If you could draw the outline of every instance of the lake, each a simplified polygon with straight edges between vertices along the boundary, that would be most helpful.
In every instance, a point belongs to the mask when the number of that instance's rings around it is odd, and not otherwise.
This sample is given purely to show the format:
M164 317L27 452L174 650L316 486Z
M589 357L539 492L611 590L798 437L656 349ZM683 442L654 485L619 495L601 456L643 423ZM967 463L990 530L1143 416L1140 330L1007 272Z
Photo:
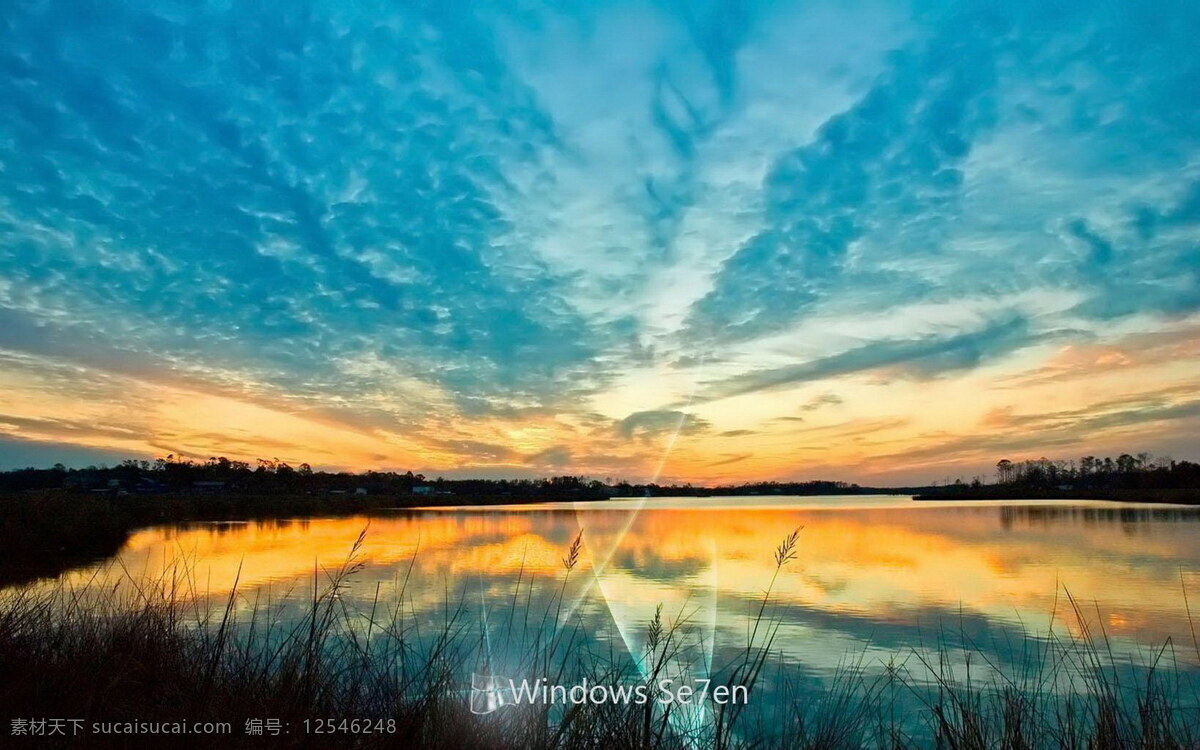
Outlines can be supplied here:
M794 689L819 691L850 665L867 673L881 673L899 664L918 681L931 682L939 670L961 675L974 652L989 669L1029 668L1029 644L1090 635L1104 641L1105 658L1136 666L1146 666L1167 643L1178 671L1191 675L1198 659L1184 592L1200 607L1200 509L1093 501L916 502L905 496L658 498L538 505L396 510L371 516L189 525L145 529L134 534L113 560L65 575L66 581L104 591L135 589L148 581L223 601L237 582L233 608L244 615L272 607L279 618L302 617L303 605L347 558L361 532L366 531L355 558L358 565L338 593L347 608L358 613L394 609L432 632L449 622L485 640L493 666L506 663L503 651L521 648L515 624L557 622L579 634L575 648L601 649L636 662L646 650L655 617L681 634L671 668L679 677L715 674L760 633L754 623L767 621L775 667L759 681L759 693L771 695L785 675ZM793 558L776 571L775 548L796 528L801 528ZM567 576L563 560L576 537L582 538L577 562Z

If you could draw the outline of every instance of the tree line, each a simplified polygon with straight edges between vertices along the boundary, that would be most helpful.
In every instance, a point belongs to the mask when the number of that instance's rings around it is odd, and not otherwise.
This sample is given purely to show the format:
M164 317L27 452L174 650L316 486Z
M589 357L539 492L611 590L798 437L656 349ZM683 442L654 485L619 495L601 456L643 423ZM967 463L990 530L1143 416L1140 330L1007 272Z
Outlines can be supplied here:
M453 495L490 497L588 499L611 497L733 495L825 495L874 491L841 481L761 482L714 487L605 480L573 475L512 479L455 479L426 476L420 473L391 471L337 472L317 470L307 463L293 464L277 459L259 459L253 463L217 456L201 461L170 455L151 461L129 459L115 466L90 466L72 469L60 464L48 469L26 468L0 472L0 491L58 490L120 494L161 494L182 492L261 495L278 494L334 494Z
M573 475L511 479L454 479L404 471L336 472L317 470L307 463L293 464L277 459L259 459L252 463L218 456L202 461L170 455L152 461L130 459L113 466L66 467L60 463L48 469L26 468L0 472L0 491L57 490L122 494L160 494L186 492L259 495L292 494L451 495L531 499L594 499L606 497L775 495L823 495L921 491L924 487L865 487L841 481L756 482L717 486L641 483ZM1138 453L1107 457L1085 456L1077 460L1046 459L1000 460L995 467L998 485L1023 488L1118 489L1200 487L1200 464ZM971 486L982 485L979 477Z
M48 469L27 468L0 472L0 491L60 490L122 494L162 494L183 492L249 494L460 494L473 493L502 496L561 496L597 493L603 484L580 476L561 476L533 479L511 479L505 480L429 478L420 473L389 471L343 472L316 470L307 462L294 465L278 459L257 459L254 463L217 456L202 461L170 455L152 461L128 459L115 466L102 465L71 469L59 463Z
M1114 458L1110 457L1084 456L1077 460L1055 460L1044 458L1015 461L1003 459L996 464L997 481L1000 485L1038 488L1109 489L1175 488L1200 486L1200 464L1163 457L1155 458L1144 452L1135 454L1122 454Z

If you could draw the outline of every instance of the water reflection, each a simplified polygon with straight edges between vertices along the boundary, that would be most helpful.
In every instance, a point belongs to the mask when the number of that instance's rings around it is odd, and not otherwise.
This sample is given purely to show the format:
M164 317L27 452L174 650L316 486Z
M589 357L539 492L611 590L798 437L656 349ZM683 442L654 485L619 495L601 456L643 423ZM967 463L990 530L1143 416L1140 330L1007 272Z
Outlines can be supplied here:
M660 604L666 616L685 621L695 637L690 669L708 670L722 649L742 647L774 569L772 550L790 530L803 526L796 558L775 580L771 613L782 620L775 648L814 674L832 672L848 652L885 660L894 653L928 644L946 627L988 643L1022 631L1043 633L1053 624L1069 630L1078 626L1064 604L1067 590L1104 629L1118 651L1127 652L1163 643L1192 644L1182 591L1200 592L1200 512L1192 509L1089 503L951 505L914 503L906 498L757 498L744 503L726 498L704 501L692 499L623 502L512 508L399 511L374 517L194 525L148 529L133 535L112 564L70 574L78 583L96 576L109 587L185 569L193 589L224 597L237 579L242 607L267 594L279 601L306 596L316 570L337 568L364 527L370 527L360 556L365 565L346 594L365 602L405 587L415 617L443 612L449 600L478 601L494 610L535 605L540 591L553 590L562 577L564 551L582 530L585 548L566 590L566 613L635 656L645 648L646 626Z

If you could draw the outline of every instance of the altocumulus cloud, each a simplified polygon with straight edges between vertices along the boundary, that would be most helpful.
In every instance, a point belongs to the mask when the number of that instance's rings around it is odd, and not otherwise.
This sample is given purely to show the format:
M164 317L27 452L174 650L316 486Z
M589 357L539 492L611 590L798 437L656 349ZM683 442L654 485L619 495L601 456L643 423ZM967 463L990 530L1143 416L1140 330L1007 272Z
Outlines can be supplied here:
M174 355L266 370L285 387L344 382L349 393L361 384L331 363L370 355L406 360L452 392L546 397L550 375L592 356L595 340L565 334L587 327L556 294L553 276L530 264L504 262L509 223L495 197L508 189L505 172L553 142L549 121L491 52L491 32L450 10L424 13L368 4L350 10L333 3L296 15L251 9L196 8L176 14L159 13L153 3L97 7L91 24L86 4L52 3L23 9L5 28L5 262L7 314L65 340L66 324L118 333L118 344L152 359ZM103 357L113 344L91 340L64 352L85 361Z
M885 368L910 378L959 373L1057 336L1093 337L1114 325L1192 315L1200 308L1200 53L1200 8L1194 3L879 3L867 8L817 2L582 3L535 5L315 1L289 13L261 5L48 0L7 9L0 38L0 361L18 381L98 398L126 377L252 398L362 430L404 432L436 453L469 461L566 466L610 440L709 430L706 419L655 403L619 407L595 446L568 445L561 433L519 450L499 438L441 436L430 422L563 416L583 425L624 373L669 362L696 371L701 402ZM898 323L783 356L774 336L891 312ZM999 311L982 321L906 319L906 305L965 308L991 299ZM8 443L40 423L69 445L85 431L26 412L7 422Z

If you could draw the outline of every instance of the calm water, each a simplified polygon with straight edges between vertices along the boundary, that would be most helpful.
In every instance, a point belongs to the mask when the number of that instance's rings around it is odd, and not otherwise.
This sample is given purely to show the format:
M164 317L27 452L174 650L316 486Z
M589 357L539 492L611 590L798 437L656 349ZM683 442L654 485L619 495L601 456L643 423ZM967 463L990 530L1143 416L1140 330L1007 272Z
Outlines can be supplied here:
M592 640L631 654L643 653L647 625L661 603L666 621L683 623L700 653L686 669L703 672L743 645L774 571L773 549L794 528L803 527L795 559L779 572L767 612L781 623L774 647L795 671L818 685L851 656L869 666L933 647L947 631L963 636L1004 662L1021 634L1079 633L1079 623L1066 602L1066 590L1080 603L1096 633L1102 628L1119 658L1144 659L1170 638L1183 664L1196 663L1182 588L1200 608L1200 509L1093 502L915 503L907 497L856 496L811 498L669 498L535 506L395 511L368 517L153 528L134 534L113 562L69 575L75 582L93 578L115 588L186 566L194 588L223 598L238 579L239 606L246 610L267 597L277 602L304 601L311 593L314 571L341 565L360 531L368 529L359 557L365 565L353 578L344 598L364 609L404 597L410 616L436 624L456 609L497 631L563 585L563 555L580 531L584 542L579 563L566 582L562 619L582 626Z

